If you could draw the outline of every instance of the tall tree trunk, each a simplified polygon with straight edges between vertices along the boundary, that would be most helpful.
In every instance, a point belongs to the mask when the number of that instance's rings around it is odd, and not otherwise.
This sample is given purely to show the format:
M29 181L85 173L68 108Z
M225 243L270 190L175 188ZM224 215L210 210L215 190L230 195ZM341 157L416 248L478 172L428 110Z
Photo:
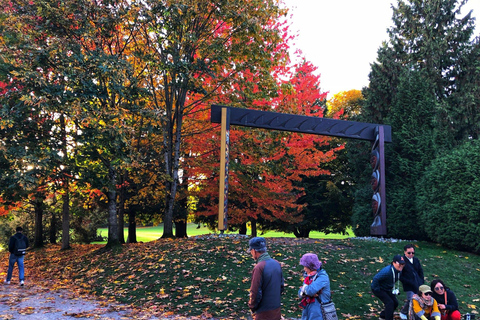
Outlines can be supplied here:
M173 238L173 211L176 188L175 182L173 176L173 167L172 146L172 142L173 138L171 134L172 126L170 122L166 131L169 131L164 134L164 155L166 170L170 178L165 181L165 208L164 217L163 221L164 227L162 238Z
M177 192L179 196L177 200L176 210L175 215L175 236L178 238L188 238L187 232L188 208L188 196L187 198L188 190L188 186L187 179L182 179L182 183L177 187ZM188 176L187 170L183 170L183 175L184 177Z
M251 224L251 237L257 237L257 231L256 220L254 219L252 219L250 220Z
M121 244L124 244L125 242L124 227L124 201L123 197L120 196L119 202L118 215L118 237Z
M186 238L188 237L187 232L187 224L186 220L182 220L184 219L180 220L177 220L175 223L175 236L178 238Z
M36 197L34 201L35 223L35 230L34 235L35 233L34 246L35 248L39 248L43 247L44 243L43 238L43 197L37 195L37 199Z
M171 187L167 190L166 203L166 207L164 215L164 231L162 237L163 238L173 238L173 212L174 200L174 196L171 195L173 187L173 183L168 183L169 187Z
M296 238L309 238L309 234L311 231L311 229L307 228L295 228L293 232Z
M71 249L70 248L70 236L69 232L70 228L70 223L69 200L69 181L67 177L65 180L64 178L64 193L62 196L62 202L63 200L62 209L62 245L61 250Z
M169 106L167 113L168 118L164 135L164 148L166 169L170 177L170 181L166 181L166 210L164 216L164 232L162 238L169 238L173 237L173 216L175 200L179 177L178 173L179 169L182 124L183 118L184 106L187 90L186 84L182 87L172 89L172 97L171 95L165 105ZM175 109L174 116L172 119L172 114L173 100L170 99L174 96L178 97L175 103Z
M110 185L107 193L108 201L108 236L107 247L115 246L121 244L118 236L118 224L117 213L116 190L116 172L114 168L110 165L109 172Z
M61 250L65 250L70 248L70 218L69 203L70 199L69 194L69 180L68 176L69 172L66 165L64 160L65 170L64 169L63 183L63 189L64 193L62 196L62 243ZM64 158L66 159L68 155L67 145L67 136L65 118L64 114L61 114L60 119L61 127L61 131L62 149Z
M118 205L118 229L119 235L118 235L120 243L123 244L125 243L124 230L124 226L125 206L125 190L124 183L126 174L122 175L122 180L120 181L122 186L120 189Z
M177 131L175 145L175 150L172 161L173 161L173 167L171 173L172 182L167 183L169 188L167 190L167 201L166 210L164 218L164 233L162 238L166 238L173 237L173 215L178 184L178 180L179 178L178 173L179 169L180 147L180 132L177 128Z
M247 233L247 223L243 223L240 227L239 230L239 234L242 235L246 235Z
M57 231L57 218L55 212L52 211L51 216L50 226L49 233L49 242L52 244L56 244L57 242L57 236L56 238Z
M128 228L128 235L127 242L130 243L137 243L136 234L136 211L131 209L128 212L129 223Z

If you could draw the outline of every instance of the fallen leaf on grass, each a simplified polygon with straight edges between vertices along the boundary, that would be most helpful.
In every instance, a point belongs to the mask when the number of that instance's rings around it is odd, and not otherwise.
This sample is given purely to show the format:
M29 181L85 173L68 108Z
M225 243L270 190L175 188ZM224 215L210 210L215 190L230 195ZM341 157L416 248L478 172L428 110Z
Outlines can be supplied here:
M27 307L25 308L20 309L17 311L19 314L26 315L33 314L35 312L35 308L31 307Z

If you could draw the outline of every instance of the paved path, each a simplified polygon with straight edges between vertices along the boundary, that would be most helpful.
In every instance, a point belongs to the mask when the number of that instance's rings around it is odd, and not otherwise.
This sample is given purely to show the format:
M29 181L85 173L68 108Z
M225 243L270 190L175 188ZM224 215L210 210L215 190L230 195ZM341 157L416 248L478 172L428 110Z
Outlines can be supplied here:
M128 306L116 305L95 300L85 297L78 297L73 293L62 290L59 291L28 284L21 286L13 282L9 285L2 283L0 285L0 320L9 319L50 320L65 319L65 320L82 318L85 319L107 319L111 320L130 319L158 319L153 317L145 317L139 314L133 315L131 310Z
M187 317L176 315L166 315L152 314L152 312L142 312L142 310L134 309L129 306L97 300L95 298L86 296L80 296L76 293L65 290L52 290L42 285L26 284L20 287L16 281L9 285L0 282L0 320L69 320L80 319L115 320L142 319L143 320L222 320L202 315L204 316ZM251 320L251 315L245 315L241 319Z

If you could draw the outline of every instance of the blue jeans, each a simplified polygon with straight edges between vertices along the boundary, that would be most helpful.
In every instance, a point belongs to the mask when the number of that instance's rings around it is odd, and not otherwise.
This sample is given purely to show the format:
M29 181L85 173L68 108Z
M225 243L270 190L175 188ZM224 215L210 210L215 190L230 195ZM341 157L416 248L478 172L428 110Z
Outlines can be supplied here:
M19 256L13 255L15 254L10 254L9 261L9 265L7 275L7 281L10 281L12 277L12 274L15 263L17 263L19 271L19 279L20 281L24 280L24 257L23 255Z
M408 315L409 311L409 305L412 298L415 293L416 292L410 291L405 291L407 300L402 308L400 312L406 315Z

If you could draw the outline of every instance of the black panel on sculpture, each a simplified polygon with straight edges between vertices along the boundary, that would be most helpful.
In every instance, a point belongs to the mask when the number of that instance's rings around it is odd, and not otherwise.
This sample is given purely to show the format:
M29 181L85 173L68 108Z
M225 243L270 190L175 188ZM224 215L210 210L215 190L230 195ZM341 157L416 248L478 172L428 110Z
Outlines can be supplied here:
M230 107L219 105L211 105L211 122L216 123L221 123L221 108L230 108L230 124L251 127L304 133L367 140L373 141L375 138L375 129L379 124L374 124L341 120L308 116L296 115L271 112ZM391 127L387 125L383 125L385 134L385 142L391 142Z

